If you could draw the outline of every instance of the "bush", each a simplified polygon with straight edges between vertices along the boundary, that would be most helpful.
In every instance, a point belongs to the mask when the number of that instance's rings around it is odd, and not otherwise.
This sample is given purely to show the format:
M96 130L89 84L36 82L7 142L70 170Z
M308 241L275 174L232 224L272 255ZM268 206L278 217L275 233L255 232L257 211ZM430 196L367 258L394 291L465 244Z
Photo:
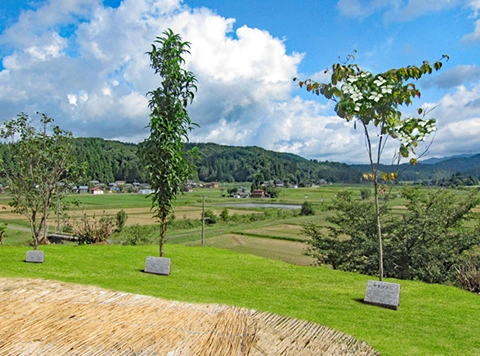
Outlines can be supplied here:
M121 211L117 212L116 217L116 223L117 227L116 230L117 232L121 232L126 223L126 222L128 219L128 214L122 209Z
M157 239L158 232L156 226L152 225L142 225L137 224L124 228L121 234L120 238L121 244L126 245L146 245L151 244L153 240Z
M229 210L226 208L224 208L221 213L219 217L220 217L220 218L223 222L227 222L229 219Z
M480 293L480 269L477 268L477 266L470 262L466 262L461 265L456 267L456 284L463 289L475 293Z
M72 225L73 231L74 236L78 237L79 241L79 244L87 244L103 242L107 240L107 238L111 236L117 227L115 222L113 218L105 216L105 213L98 221L94 215L93 218L89 219L85 213L80 221L74 221Z
M371 189L367 188L364 188L360 190L360 192L362 200L366 200L370 198L371 194Z
M304 216L313 215L315 214L315 212L311 203L307 201L306 201L301 205L300 215Z
M211 225L217 223L217 216L214 214L212 210L207 210L204 212L204 216L206 224Z

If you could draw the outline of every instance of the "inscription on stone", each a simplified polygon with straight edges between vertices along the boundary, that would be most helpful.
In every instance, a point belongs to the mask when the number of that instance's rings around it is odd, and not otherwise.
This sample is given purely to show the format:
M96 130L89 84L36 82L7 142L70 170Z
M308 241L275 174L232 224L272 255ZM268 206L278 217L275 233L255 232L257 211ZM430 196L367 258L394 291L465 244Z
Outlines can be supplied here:
M366 303L392 309L397 310L400 303L400 284L384 282L368 280L364 301Z
M43 263L44 261L44 252L39 250L30 250L32 251L27 251L26 256L26 262L39 263Z
M170 275L170 259L168 258L159 257L147 256L145 266L144 272L162 275Z

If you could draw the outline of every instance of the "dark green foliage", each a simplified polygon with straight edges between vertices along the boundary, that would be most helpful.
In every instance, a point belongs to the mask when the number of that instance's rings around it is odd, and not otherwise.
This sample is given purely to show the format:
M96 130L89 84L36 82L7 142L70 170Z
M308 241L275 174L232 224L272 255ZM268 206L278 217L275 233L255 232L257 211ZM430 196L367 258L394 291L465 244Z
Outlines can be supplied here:
M185 147L190 148L196 147L200 153L200 160L197 164L198 178L202 181L230 181L231 177L237 182L252 182L252 190L257 189L264 181L277 180L288 180L290 184L297 184L303 180L318 182L322 179L329 182L359 183L361 176L360 172L345 164L333 162L319 162L315 160L308 160L293 154L269 151L258 147L237 147L227 146L210 143L187 143Z
M258 189L258 185L256 179L253 179L252 182L250 192L252 192Z
M220 218L223 222L227 222L229 219L229 212L228 208L224 208L220 214L219 216Z
M205 210L204 215L205 220L206 224L211 225L217 223L217 217L212 210Z
M367 188L363 188L360 190L361 198L364 200L369 199L371 195L371 189Z
M140 181L144 181L145 173L137 153L137 145L115 141L105 140L98 138L77 138L73 140L74 147L73 151L76 158L79 162L85 162L87 165L85 184L92 180L99 180L100 182L107 183L118 181L125 181L129 182Z
M239 188L233 187L227 190L229 196L231 197L235 195L237 193L238 189Z
M315 215L315 212L312 203L306 201L301 205L300 215L305 216L311 215Z
M155 192L151 194L154 215L160 223L160 236L159 245L161 258L164 254L163 247L165 239L168 220L173 211L173 204L183 185L190 175L191 168L185 156L188 152L184 152L184 142L188 140L188 133L195 125L188 116L187 106L193 100L196 89L194 75L181 67L185 62L183 56L188 53L189 43L183 42L180 36L169 29L163 33L164 37L158 37L152 45L152 50L148 54L150 58L151 66L159 76L161 81L158 88L148 93L150 98L148 107L151 111L149 127L151 135L140 145L139 155L146 171L147 181Z
M455 268L463 263L480 245L480 224L474 229L466 229L462 223L473 216L469 211L479 203L477 191L471 191L467 196L460 198L448 191L442 190L425 192L417 188L405 188L402 195L407 199L407 210L404 216L395 216L382 213L382 227L384 235L385 276L404 279L418 280L431 283L455 282ZM350 191L340 192L332 206L336 213L326 220L334 225L328 228L329 232L325 234L320 226L309 224L304 227L304 232L312 238L312 252L318 259L319 263L331 265L335 269L357 272L373 276L378 270L378 247L376 237L376 225L374 209L371 203L365 200L354 200Z
M268 151L258 147L235 147L212 144L191 144L187 143L184 147L189 148L197 147L200 159L196 160L190 156L186 156L194 167L191 173L192 179L203 181L252 182L256 177L265 179L255 181L254 189L268 177L272 180L280 180L291 185L303 183L319 182L323 179L329 182L358 183L361 177L360 171L343 163L310 161L295 155ZM137 154L137 145L95 138L74 138L73 143L73 154L78 162L86 163L87 167L84 181L80 183L87 185L90 180L98 180L104 183L109 183L119 180L129 182L146 182L146 173ZM0 145L0 157L9 165L13 160L5 149L5 145ZM216 174L221 170L221 175Z
M116 217L116 223L117 227L116 230L117 232L121 232L125 225L127 220L128 220L128 214L122 209L121 211L117 212Z
M121 242L121 244L128 245L145 245L152 244L156 240L158 233L158 227L153 225L143 225L136 224L124 228L121 233L119 239Z
M265 188L265 192L270 195L270 198L277 198L279 194L279 190L278 189L273 183L269 183Z

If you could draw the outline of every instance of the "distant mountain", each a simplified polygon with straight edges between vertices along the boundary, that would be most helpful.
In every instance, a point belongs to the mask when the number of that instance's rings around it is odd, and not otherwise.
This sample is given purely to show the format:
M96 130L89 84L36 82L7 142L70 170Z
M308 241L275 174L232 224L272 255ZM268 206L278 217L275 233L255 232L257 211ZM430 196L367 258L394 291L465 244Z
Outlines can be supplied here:
M445 157L434 157L424 160L421 161L422 164L435 164L444 161L452 159L463 158L467 158L477 155L475 154L460 154L462 155L457 155Z
M200 154L200 159L197 163L197 172L199 181L213 181L242 182L255 180L259 181L280 180L298 184L324 181L328 182L359 183L362 174L356 169L346 164L335 162L320 162L316 160L309 160L294 154L271 151L255 146L243 147L219 145L212 143L188 143L187 148L197 147Z
M381 165L379 169L383 172L394 172L398 171L400 180L409 181L432 180L450 179L455 173L460 173L464 176L470 176L480 179L480 153L476 154L468 155L459 155L441 158L433 158L426 161L422 161L413 166L407 163L402 164L398 167L394 165ZM366 174L370 171L370 166L365 164L361 165L350 165Z

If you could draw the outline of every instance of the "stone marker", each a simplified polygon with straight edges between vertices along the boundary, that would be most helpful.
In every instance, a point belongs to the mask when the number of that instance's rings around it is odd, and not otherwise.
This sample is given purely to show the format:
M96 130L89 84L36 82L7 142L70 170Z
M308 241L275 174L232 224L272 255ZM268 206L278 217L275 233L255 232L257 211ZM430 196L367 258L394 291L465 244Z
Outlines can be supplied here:
M400 284L368 280L364 301L366 303L392 309L397 310L400 303Z
M26 252L26 262L39 263L43 263L44 261L44 252L40 250L31 250Z
M162 275L170 275L170 259L168 258L159 257L147 256L145 266L144 272Z

